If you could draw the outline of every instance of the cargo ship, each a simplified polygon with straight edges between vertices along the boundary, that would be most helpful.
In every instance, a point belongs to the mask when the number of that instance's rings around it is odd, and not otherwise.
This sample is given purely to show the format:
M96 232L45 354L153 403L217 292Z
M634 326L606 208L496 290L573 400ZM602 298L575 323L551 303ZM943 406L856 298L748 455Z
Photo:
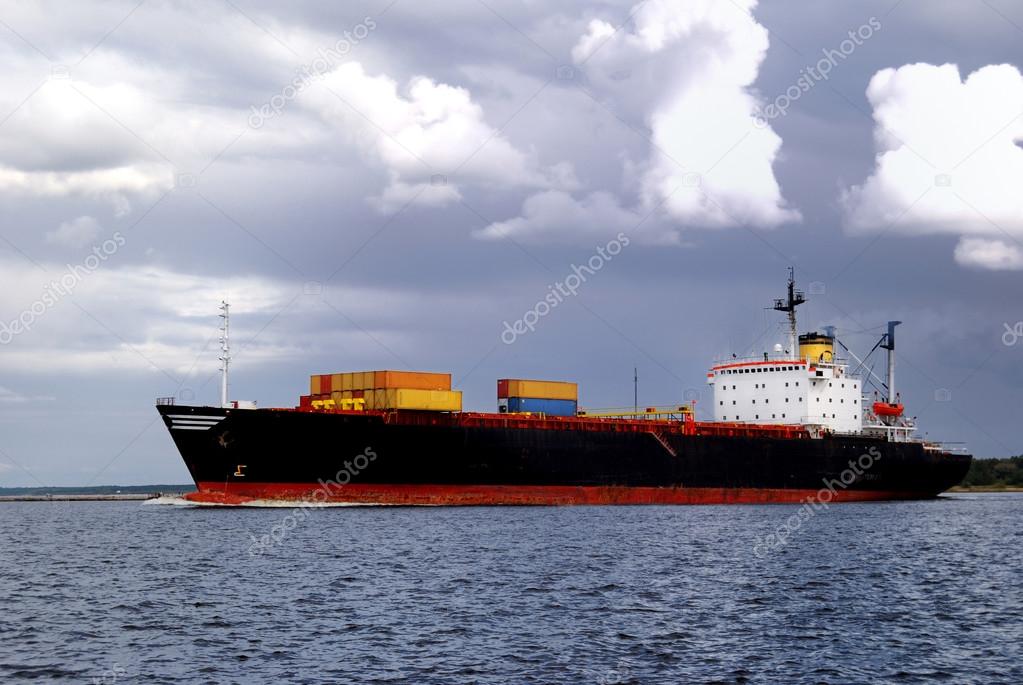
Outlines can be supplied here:
M451 387L451 374L383 370L312 375L309 390L293 408L258 408L255 402L228 401L229 304L222 304L221 406L191 406L161 397L156 406L198 489L186 497L199 504L241 505L262 500L369 505L518 505L770 503L843 502L934 498L963 479L972 456L915 437L915 420L907 416L895 382L895 320L874 347L887 351L887 379L877 376L836 337L834 328L797 335L796 307L806 301L790 273L786 298L775 300L773 308L788 315L788 340L753 358L728 357L711 365L706 378L713 400L713 419L697 421L694 404L594 411L578 407L578 386L571 382L504 379L497 382L497 412L463 412L461 393ZM876 387L872 399L863 383Z

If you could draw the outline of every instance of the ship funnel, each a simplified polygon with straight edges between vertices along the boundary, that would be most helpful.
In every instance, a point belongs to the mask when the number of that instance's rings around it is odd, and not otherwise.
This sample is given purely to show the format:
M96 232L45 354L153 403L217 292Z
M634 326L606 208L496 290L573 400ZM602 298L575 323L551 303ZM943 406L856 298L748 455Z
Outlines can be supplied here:
M835 339L833 335L826 333L823 334L815 332L799 335L799 358L807 361L810 363L834 363L834 343Z

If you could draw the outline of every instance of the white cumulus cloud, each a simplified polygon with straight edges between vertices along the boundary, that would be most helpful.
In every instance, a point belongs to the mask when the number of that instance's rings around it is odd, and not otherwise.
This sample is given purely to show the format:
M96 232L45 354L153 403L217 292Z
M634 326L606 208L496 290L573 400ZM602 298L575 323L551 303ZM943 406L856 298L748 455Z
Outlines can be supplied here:
M593 20L571 51L575 63L586 76L585 87L609 109L636 129L649 131L649 157L638 165L639 191L635 207L608 209L609 217L641 217L653 211L675 223L660 228L659 242L681 242L678 234L685 226L726 227L747 224L766 228L801 219L799 213L786 205L773 170L782 140L769 126L754 126L753 115L759 103L751 90L768 47L768 31L750 15L757 0L673 2L669 0L649 0L633 7L631 27L619 29L607 21ZM527 200L522 216L483 231L484 236L502 229L556 240L558 231L579 232L570 225L545 220L536 207L551 205L551 196ZM589 196L579 199L575 215L585 214L608 198Z
M874 170L862 185L850 187L842 195L849 230L856 233L885 228L908 234L950 234L963 236L954 255L959 264L990 269L1023 269L1020 248L1023 232L1023 153L1023 78L1017 68L1006 64L985 66L962 80L958 66L920 63L879 71L871 80L866 94L874 110L876 157Z
M957 262L965 266L996 270L1018 270L1023 269L1023 252L1018 245L1011 245L1002 240L991 240L976 238L962 238L956 248L954 255Z
M534 154L521 151L486 122L483 110L467 89L437 82L424 76L414 77L402 92L397 82L385 74L370 76L359 62L347 62L323 77L322 86L311 88L300 95L301 101L321 116L375 161L383 164L391 176L391 184L373 204L387 210L416 197L417 202L438 206L459 199L458 183L472 183L494 187L546 188L571 186L575 176L563 165L556 165L549 171L541 168ZM435 182L438 175L446 177L443 185Z

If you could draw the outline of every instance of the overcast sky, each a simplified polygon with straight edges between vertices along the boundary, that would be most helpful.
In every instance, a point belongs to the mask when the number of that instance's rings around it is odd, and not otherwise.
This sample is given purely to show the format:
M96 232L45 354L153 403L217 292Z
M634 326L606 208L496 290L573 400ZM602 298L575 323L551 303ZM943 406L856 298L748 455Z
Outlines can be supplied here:
M898 365L901 395L929 439L961 442L979 457L1022 453L1023 267L1023 8L1006 0L923 0L793 3L770 0L507 2L495 0L281 3L246 0L49 3L0 1L0 213L0 486L188 482L188 475L152 405L158 396L217 403L217 304L228 297L234 310L232 397L291 407L308 387L308 373L387 368L451 371L469 409L494 410L497 377L576 379L586 407L631 405L633 366L639 368L641 404L667 404L694 397L709 406L705 369L717 357L760 353L785 340L781 317L765 307L782 294L790 264L810 299L799 311L802 330L831 325L858 355L867 354L889 319L900 319Z

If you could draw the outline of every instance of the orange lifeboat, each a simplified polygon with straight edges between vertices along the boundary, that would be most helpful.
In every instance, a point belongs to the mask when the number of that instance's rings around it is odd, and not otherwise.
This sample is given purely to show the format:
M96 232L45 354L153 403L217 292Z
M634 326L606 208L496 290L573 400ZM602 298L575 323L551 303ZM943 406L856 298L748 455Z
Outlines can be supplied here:
M894 417L901 416L904 411L904 405L900 403L894 404L883 402L873 402L873 411L877 416Z

